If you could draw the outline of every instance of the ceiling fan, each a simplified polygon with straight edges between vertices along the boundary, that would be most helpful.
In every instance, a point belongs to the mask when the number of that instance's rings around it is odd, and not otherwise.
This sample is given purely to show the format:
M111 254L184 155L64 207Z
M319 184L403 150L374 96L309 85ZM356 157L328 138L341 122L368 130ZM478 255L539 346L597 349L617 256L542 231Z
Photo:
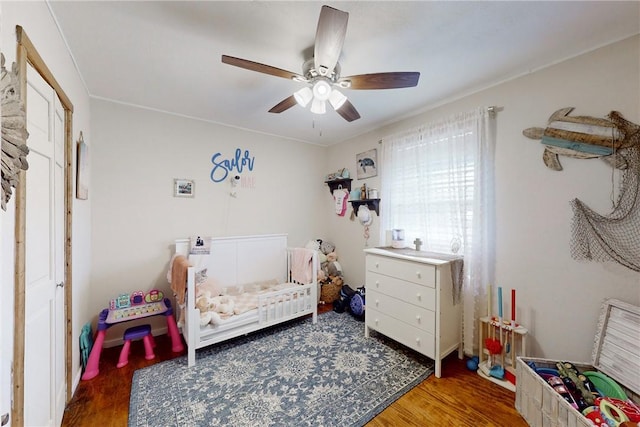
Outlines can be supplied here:
M349 122L359 119L360 115L353 105L339 89L350 89L361 90L415 87L418 83L420 72L388 72L356 75L345 77L340 76L341 67L338 61L344 43L349 13L324 5L320 14L314 43L314 57L304 62L302 74L296 73L256 62L222 54L222 62L233 66L309 84L270 109L270 113L281 113L298 104L304 107L310 104L310 112L317 114L325 114L327 100L339 115Z

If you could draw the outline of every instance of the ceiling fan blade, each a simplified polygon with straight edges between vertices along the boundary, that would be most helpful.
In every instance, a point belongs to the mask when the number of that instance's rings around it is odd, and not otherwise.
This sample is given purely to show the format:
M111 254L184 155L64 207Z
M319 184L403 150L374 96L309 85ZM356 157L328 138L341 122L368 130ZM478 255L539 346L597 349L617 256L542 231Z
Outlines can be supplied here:
M387 72L385 73L377 73L357 75L342 78L337 81L338 85L352 89L360 89L364 90L373 89L390 89L412 87L417 86L420 74L419 72Z
M279 103L269 110L269 112L274 113L280 113L285 111L297 104L295 98L292 94L291 96L285 99Z
M226 55L222 55L222 62L231 65L249 70L284 78L289 79L298 79L296 80L307 81L304 77L296 73L267 65L244 59L234 57Z
M342 106L336 110L343 118L349 122L351 122L360 118L360 114L358 112L348 99L346 100Z
M345 38L349 13L324 5L321 10L316 33L314 49L314 57L315 69L321 75L329 76L334 69L341 53Z

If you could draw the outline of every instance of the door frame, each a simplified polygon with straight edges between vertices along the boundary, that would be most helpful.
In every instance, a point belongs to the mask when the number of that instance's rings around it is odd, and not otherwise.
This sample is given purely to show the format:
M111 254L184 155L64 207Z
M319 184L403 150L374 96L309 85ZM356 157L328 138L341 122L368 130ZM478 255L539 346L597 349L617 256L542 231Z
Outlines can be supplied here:
M65 365L66 403L72 398L72 275L72 219L73 185L73 146L72 139L73 105L51 72L22 27L17 24L16 29L17 47L16 58L20 88L20 97L26 110L27 70L28 62L56 92L64 109L64 162L65 166L64 179L64 210L65 214L64 251L65 261L64 270L65 332ZM26 255L25 241L26 233L26 171L20 171L15 201L15 243L14 298L14 340L12 376L13 382L12 424L21 427L24 423L24 402L25 310L26 305L25 292L25 277Z

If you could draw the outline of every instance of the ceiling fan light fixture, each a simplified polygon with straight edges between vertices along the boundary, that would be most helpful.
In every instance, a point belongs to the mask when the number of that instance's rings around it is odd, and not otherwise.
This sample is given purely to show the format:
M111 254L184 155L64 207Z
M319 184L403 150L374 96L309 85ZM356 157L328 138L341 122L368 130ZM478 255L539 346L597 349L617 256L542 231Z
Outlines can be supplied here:
M330 96L332 91L331 86L326 80L322 79L314 83L313 88L313 93L314 99L316 99L323 102L328 100Z
M310 111L315 114L325 114L326 112L326 104L324 100L319 100L318 98L314 98L311 105Z
M294 97L297 103L304 108L305 107L306 107L313 98L313 94L311 89L308 87L304 87L294 93Z
M339 109L346 101L347 97L339 91L334 89L331 93L329 97L329 101L332 106L335 110Z
M329 73L328 67L321 65L317 67L317 69L318 73L322 76L327 76Z

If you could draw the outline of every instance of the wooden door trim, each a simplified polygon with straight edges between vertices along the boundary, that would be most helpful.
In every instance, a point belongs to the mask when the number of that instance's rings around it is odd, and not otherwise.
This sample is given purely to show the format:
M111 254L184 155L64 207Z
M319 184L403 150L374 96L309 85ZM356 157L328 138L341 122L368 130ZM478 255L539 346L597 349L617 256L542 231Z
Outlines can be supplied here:
M72 160L73 156L72 128L73 106L70 100L51 72L22 27L16 26L18 75L20 80L20 96L26 110L27 70L27 61L55 91L60 99L65 113L64 151L65 155L65 199L64 203L65 221L64 247L65 257L64 285L65 313L65 366L66 402L68 403L72 396L72 290L72 234L73 168ZM14 289L14 322L13 387L12 424L18 426L24 425L24 383L25 329L25 277L26 255L25 241L26 235L26 171L20 171L19 182L16 189L15 218L15 266Z

